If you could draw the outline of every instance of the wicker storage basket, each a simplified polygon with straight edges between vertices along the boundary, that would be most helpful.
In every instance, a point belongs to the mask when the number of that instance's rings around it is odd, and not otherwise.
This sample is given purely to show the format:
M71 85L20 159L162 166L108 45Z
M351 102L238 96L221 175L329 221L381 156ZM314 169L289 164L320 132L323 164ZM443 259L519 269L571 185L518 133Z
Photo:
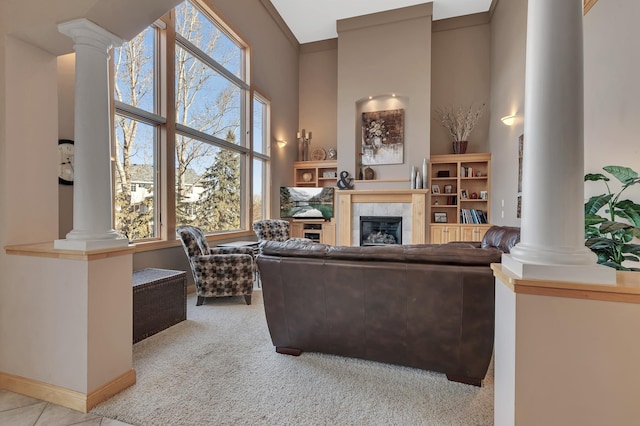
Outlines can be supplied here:
M172 270L150 268L133 272L133 343L138 342L186 319L186 272Z

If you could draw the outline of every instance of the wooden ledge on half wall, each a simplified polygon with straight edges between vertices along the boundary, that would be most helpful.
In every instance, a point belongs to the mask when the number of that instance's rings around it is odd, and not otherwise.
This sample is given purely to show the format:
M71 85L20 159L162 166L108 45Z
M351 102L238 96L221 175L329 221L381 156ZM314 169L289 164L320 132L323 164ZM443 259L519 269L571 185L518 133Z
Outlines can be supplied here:
M124 247L118 247L99 249L87 251L82 251L58 249L54 249L54 241L49 242L18 245L8 245L4 247L5 251L8 255L14 255L63 259L76 260L86 260L88 261L120 256L135 253L135 246L131 244Z
M514 293L594 300L640 304L640 273L629 271L616 271L616 285L603 285L584 283L554 281L519 278L500 264L496 263L491 265L495 277L499 280Z

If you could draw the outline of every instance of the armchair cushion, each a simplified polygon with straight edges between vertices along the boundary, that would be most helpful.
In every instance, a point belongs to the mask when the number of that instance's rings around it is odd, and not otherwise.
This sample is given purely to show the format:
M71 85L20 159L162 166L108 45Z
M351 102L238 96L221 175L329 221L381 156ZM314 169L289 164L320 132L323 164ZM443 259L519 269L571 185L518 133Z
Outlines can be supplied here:
M265 219L253 223L253 229L259 240L284 241L288 240L290 235L290 225L288 221L275 219Z
M216 297L242 295L252 293L253 283L253 260L250 254L212 254L210 255L196 256L190 259L190 263L194 274L194 278L197 284L198 295L205 297Z

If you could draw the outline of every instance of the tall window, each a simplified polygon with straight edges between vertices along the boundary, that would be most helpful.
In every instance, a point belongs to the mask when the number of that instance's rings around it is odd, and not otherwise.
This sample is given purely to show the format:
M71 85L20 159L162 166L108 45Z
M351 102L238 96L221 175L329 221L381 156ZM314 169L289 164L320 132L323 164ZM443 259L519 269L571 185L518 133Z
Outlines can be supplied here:
M270 103L265 97L254 91L252 102L252 107L253 117L252 121L253 149L254 158L253 163L253 215L252 219L255 221L268 217L268 213L270 208L269 198L270 181L270 163L269 159L270 149Z
M114 50L114 96L116 107L115 122L115 152L114 160L115 168L115 226L118 231L130 240L139 240L156 236L157 189L157 155L159 128L165 122L164 118L158 115L157 88L157 28L149 27L129 42Z
M205 0L188 0L176 7L173 12L129 42L114 51L115 123L115 228L132 240L155 238L165 235L172 240L174 227L194 224L209 233L247 231L255 217L264 218L269 176L268 130L269 103L263 96L253 99L250 91L247 46L208 7ZM259 106L260 121L256 137L255 121L249 124L250 108ZM165 182L176 182L171 188L160 188ZM254 131L254 143L250 137L250 130ZM172 47L168 45L167 40L175 41ZM174 90L165 91L170 84Z
M178 225L195 225L208 232L236 230L241 229L245 207L242 202L244 198L244 172L247 163L248 141L243 131L246 121L246 102L249 92L249 86L245 79L244 61L245 49L238 40L233 38L196 4L186 1L176 8L176 58L175 62L176 114L176 220Z

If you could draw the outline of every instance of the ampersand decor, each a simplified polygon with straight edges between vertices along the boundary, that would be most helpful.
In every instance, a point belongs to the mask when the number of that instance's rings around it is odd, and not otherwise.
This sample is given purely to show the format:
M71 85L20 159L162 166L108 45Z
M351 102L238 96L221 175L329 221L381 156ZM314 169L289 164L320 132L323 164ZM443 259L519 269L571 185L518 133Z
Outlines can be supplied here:
M341 171L340 174L340 178L337 183L338 188L343 190L346 189L351 189L353 186L352 182L353 178L351 177L347 171Z

